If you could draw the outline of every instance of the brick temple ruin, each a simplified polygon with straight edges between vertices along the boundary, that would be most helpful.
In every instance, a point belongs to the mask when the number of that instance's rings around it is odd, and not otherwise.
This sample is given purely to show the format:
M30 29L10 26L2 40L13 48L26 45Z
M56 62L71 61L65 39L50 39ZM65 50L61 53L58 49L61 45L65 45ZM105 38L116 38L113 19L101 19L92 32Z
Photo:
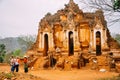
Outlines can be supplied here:
M66 4L64 9L58 10L57 13L53 14L47 13L43 19L39 22L39 27L38 32L37 39L35 43L30 50L27 51L27 55L31 55L36 57L37 58L34 62L33 66L37 68L41 68L43 67L47 68L55 66L64 68L65 70L66 66L67 66L71 68L77 66L77 68L81 66L86 66L86 63L89 63L92 56L98 57L98 62L100 59L100 63L103 59L99 58L100 56L108 54L108 53L113 51L119 52L119 50L118 50L120 47L116 41L112 38L109 31L107 27L107 23L104 17L103 11L102 10L98 10L94 12L90 13L91 12L83 12L73 0L70 0L68 4ZM80 55L82 52L84 56L88 61L84 61L80 63L79 61Z

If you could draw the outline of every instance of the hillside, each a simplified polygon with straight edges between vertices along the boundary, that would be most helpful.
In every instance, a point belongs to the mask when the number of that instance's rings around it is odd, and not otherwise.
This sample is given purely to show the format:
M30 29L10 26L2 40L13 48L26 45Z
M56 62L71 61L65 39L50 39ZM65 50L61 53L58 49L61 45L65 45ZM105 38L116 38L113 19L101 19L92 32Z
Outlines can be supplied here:
M25 41L20 37L9 37L5 38L2 38L4 39L0 38L0 44L4 44L6 46L6 50L8 54L9 53L18 49L19 49L23 52L22 53L26 52L28 45L27 46L27 41Z

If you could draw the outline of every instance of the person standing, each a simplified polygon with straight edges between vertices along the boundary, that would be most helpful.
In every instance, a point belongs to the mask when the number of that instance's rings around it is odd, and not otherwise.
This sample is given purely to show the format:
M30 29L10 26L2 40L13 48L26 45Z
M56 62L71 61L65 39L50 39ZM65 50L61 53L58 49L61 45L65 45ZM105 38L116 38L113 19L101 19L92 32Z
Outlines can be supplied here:
M24 72L27 73L28 71L28 61L27 56L24 56Z
M19 63L20 61L18 56L15 61L15 67L17 73L19 70Z
M15 60L14 56L11 56L10 61L11 68L11 72L14 72L15 68Z

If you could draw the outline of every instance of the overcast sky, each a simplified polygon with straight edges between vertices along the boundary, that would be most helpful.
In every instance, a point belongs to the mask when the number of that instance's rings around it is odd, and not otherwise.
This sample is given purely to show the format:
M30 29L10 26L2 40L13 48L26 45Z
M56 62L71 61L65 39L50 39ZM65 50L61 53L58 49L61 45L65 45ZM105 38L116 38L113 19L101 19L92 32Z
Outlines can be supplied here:
M37 34L38 30L38 26L40 19L44 17L44 16L47 12L51 12L52 14L56 12L57 12L57 10L64 8L64 4L66 4L70 1L68 0L0 0L0 36L3 37L16 37L20 35L26 35ZM114 28L114 27L115 26L118 26L119 23L113 26L109 28L112 33L115 32L119 32L120 30L120 28L118 27ZM74 0L78 5L79 3L80 8L82 8L82 6L79 1L80 0Z

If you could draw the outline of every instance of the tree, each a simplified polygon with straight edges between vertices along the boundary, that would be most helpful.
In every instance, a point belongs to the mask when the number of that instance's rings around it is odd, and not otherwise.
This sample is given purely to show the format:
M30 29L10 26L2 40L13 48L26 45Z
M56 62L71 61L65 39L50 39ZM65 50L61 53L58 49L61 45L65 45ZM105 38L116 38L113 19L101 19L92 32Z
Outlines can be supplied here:
M34 35L29 35L27 36L22 36L18 37L18 40L19 44L23 45L23 48L26 50L30 48L31 48L31 47L35 41L36 40L36 36Z
M110 24L107 26L110 26L117 22L120 22L120 0L81 0L79 1L85 5L84 9L85 8L89 8L90 12L92 9L92 11L98 9L100 9L104 11L106 19L108 20L106 21Z
M116 39L119 43L120 45L120 34L116 34L114 38L115 38L115 41Z
M114 0L113 9L115 10L119 10L120 12L119 8L120 10L120 0Z
M4 44L0 44L0 62L1 64L4 60L5 54L6 53L5 49L5 45Z
M13 52L12 53L13 56L20 56L21 55L21 51L22 50L18 49Z
M4 59L4 63L5 62L10 64L10 58L11 56L18 57L23 57L24 55L23 53L22 55L21 49L17 49L13 51L6 54Z

